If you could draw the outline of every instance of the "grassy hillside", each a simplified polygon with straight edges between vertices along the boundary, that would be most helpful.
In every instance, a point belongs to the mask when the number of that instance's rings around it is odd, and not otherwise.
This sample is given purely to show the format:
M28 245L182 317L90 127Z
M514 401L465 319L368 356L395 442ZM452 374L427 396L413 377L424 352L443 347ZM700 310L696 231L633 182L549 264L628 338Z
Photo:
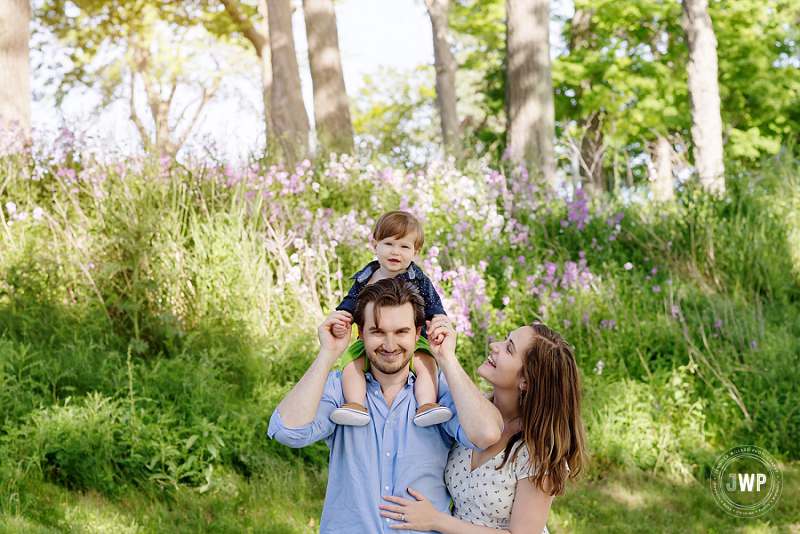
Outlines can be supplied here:
M375 218L389 209L409 209L423 221L427 238L419 263L443 293L444 305L460 330L458 354L469 373L484 359L489 341L535 319L559 330L574 347L586 390L584 412L592 458L583 488L556 500L549 523L552 532L589 532L592 524L619 531L790 532L800 528L797 461L800 457L800 183L796 162L771 163L758 173L733 173L725 199L713 199L686 185L672 204L656 205L634 190L622 198L589 199L570 189L549 193L522 168L489 168L477 160L459 168L439 162L415 171L367 166L347 157L331 157L283 168L261 160L236 167L202 160L181 164L169 159L100 161L70 146L49 153L0 159L0 532L315 532L325 488L327 452L323 444L294 451L266 439L267 417L316 354L315 325L338 303L352 273L372 257L365 244ZM722 451L739 444L761 445L782 461L787 478L781 503L760 522L742 523L716 508L708 488L709 469Z

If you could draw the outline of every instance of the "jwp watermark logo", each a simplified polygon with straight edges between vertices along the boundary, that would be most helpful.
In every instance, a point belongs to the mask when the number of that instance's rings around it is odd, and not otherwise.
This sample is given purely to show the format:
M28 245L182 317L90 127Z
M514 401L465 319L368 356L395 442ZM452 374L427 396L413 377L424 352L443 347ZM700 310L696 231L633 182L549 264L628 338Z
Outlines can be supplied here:
M783 484L783 476L775 458L764 449L754 446L738 446L728 450L718 458L713 468L711 476L711 487L714 498L721 508L732 515L745 518L761 516L773 508L781 495Z

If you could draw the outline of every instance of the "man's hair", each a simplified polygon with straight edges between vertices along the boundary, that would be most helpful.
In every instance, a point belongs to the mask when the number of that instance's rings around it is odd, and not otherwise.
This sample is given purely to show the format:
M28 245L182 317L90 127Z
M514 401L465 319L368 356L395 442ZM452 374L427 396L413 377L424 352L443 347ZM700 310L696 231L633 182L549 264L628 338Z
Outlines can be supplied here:
M418 220L414 216L407 212L401 211L392 211L384 214L379 218L374 227L372 233L374 241L380 241L384 239L395 237L402 238L410 234L414 234L414 240L415 252L420 250L424 242L424 232L422 227Z
M424 325L425 321L424 302L417 289L414 285L407 281L394 278L387 278L366 286L358 295L353 315L355 324L362 330L365 326L365 311L368 304L373 302L373 319L375 326L379 325L380 315L380 309L386 307L398 307L410 303L413 307L415 327L420 327Z

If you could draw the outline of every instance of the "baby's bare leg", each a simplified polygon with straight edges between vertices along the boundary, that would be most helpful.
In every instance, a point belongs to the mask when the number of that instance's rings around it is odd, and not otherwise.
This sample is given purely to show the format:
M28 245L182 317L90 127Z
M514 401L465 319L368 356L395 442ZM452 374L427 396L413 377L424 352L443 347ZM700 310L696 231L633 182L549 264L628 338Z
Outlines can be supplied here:
M418 406L431 403L437 403L438 393L437 365L434 358L425 352L417 351L413 358L414 371L416 375L416 379L414 387Z
M346 402L351 403L356 403L365 406L366 388L366 382L363 371L365 362L365 356L361 356L356 359L346 364L342 370L342 390Z

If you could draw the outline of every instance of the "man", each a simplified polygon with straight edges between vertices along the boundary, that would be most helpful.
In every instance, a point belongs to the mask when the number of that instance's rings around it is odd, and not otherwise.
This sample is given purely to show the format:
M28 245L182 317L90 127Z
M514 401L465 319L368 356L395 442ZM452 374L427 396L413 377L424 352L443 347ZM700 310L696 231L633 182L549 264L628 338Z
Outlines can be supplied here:
M367 286L359 295L353 316L370 364L367 374L367 406L372 418L367 426L337 426L329 420L329 413L343 402L340 372L328 372L350 343L348 334L338 338L333 333L335 325L350 326L351 315L343 311L333 312L318 329L320 352L305 374L277 407L270 420L268 435L291 447L302 447L323 438L330 449L328 485L320 525L320 534L351 532L367 534L410 531L389 529L396 521L379 516L382 494L411 498L406 490L410 487L424 494L438 510L447 511L450 500L442 477L450 448L455 440L469 448L485 448L499 440L502 427L501 415L468 378L455 357L456 334L446 317L440 316L427 323L429 347L440 368L438 403L451 409L456 415L444 424L420 428L412 423L417 407L413 392L414 376L408 368L424 319L424 303L415 288L406 281L388 278Z

